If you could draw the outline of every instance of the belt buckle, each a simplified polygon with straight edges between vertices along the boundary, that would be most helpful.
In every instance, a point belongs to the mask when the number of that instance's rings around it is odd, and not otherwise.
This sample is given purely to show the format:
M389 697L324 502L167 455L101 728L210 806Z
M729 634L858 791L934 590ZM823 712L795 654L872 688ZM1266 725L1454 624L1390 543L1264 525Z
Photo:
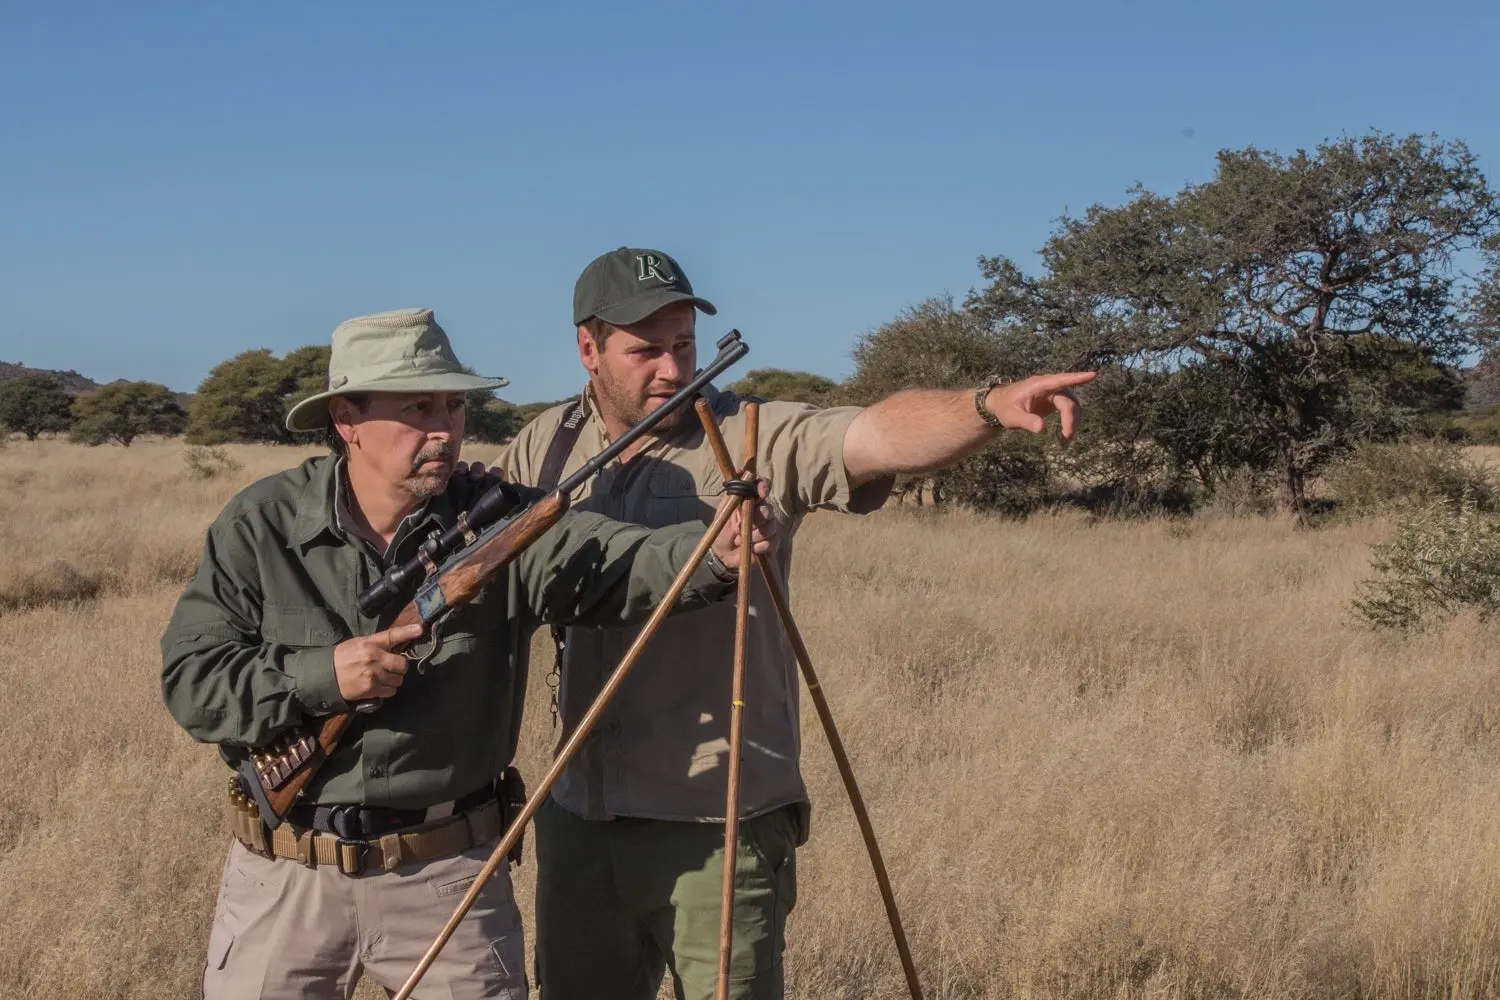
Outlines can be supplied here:
M366 869L367 857L371 847L368 841L351 840L339 838L336 841L336 856L338 869L341 874L348 877L355 877L363 875ZM353 855L353 861L346 865L346 847Z

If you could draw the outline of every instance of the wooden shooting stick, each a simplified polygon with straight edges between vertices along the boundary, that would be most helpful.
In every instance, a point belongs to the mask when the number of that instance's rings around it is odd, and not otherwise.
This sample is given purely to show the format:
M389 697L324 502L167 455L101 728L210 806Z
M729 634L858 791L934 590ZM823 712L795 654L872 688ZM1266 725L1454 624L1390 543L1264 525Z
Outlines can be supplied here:
M809 654L791 612L790 605L774 564L757 557L760 574L790 641L843 782L869 855L912 1000L923 1000L923 995L888 875L868 812L858 786L842 740L838 733L828 701L820 685ZM732 461L708 403L700 399L694 405L725 480L735 479ZM733 864L734 852L727 848L725 866L727 872ZM723 981L724 944L721 938L721 985ZM747 575L742 566L740 581L742 592ZM752 446L747 446L747 457L753 454ZM747 602L741 597L742 612Z
M434 942L392 1000L407 1000L477 899L483 887L505 861L526 827L568 764L578 752L610 701L645 648L649 640L676 604L691 577L740 505L738 498L726 497L708 528L662 601L648 620L585 714L520 812L515 818ZM748 576L743 565L739 575L742 580Z
M731 699L729 746L718 976L716 987L716 1000L728 1000L734 894L738 840L744 697L745 660L748 637L751 574L749 566L742 562L738 579ZM747 405L744 450L744 467L740 479L753 485L755 480L756 456L758 436L758 403L751 402ZM753 556L750 533L758 496L753 494L742 499L742 560ZM701 416L709 408L701 398L694 404ZM729 472L725 481L736 478Z

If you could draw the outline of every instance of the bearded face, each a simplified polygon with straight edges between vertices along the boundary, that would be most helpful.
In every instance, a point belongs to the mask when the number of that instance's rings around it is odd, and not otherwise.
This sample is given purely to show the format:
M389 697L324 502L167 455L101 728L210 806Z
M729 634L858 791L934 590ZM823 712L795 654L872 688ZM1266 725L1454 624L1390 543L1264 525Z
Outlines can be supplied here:
M599 336L584 327L579 330L580 357L591 376L591 382L603 417L612 434L618 434L656 410L690 380L696 368L695 310L691 303L678 302L663 308L636 325L604 328ZM679 412L668 417L660 426L664 430L683 418Z
M413 459L410 473L401 485L415 498L424 501L443 493L458 461L460 446L457 441L438 440L430 442L423 447Z
M415 501L424 501L443 492L459 458L465 425L465 396L461 393L370 393L363 410L346 400L337 399L329 406L336 426L347 445L351 471L359 480L396 488L409 494Z

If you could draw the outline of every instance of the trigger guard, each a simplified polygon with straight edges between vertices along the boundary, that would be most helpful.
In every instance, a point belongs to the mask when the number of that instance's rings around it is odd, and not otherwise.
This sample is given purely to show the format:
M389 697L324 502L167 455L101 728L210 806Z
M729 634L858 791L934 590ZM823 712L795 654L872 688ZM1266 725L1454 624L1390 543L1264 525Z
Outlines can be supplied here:
M439 619L431 623L426 634L411 644L405 653L406 657L416 668L419 674L423 674L431 660L438 652L442 644L441 627L443 620Z

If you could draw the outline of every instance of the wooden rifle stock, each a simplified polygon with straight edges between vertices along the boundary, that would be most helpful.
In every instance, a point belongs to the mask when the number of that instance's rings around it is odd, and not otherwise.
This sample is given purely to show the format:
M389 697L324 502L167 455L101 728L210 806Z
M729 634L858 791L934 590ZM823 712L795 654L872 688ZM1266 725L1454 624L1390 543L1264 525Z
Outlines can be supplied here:
M432 643L418 660L419 664L436 651L442 620L453 608L471 602L503 569L558 522L571 505L569 496L557 489L538 500L490 537L480 537L467 549L455 554L400 612L388 628L424 623L430 632L415 643L404 644L393 651L404 652L425 640ZM332 752L358 713L378 707L378 699L338 714L321 717L281 739L274 749L253 753L240 770L264 822L274 830Z
M434 584L442 590L444 606L467 604L506 566L557 523L570 507L570 498L558 489L541 498L509 522L494 536L476 543L455 556L453 562L422 588L423 593ZM419 592L419 598L407 604L392 627L424 620L419 607L421 597Z

